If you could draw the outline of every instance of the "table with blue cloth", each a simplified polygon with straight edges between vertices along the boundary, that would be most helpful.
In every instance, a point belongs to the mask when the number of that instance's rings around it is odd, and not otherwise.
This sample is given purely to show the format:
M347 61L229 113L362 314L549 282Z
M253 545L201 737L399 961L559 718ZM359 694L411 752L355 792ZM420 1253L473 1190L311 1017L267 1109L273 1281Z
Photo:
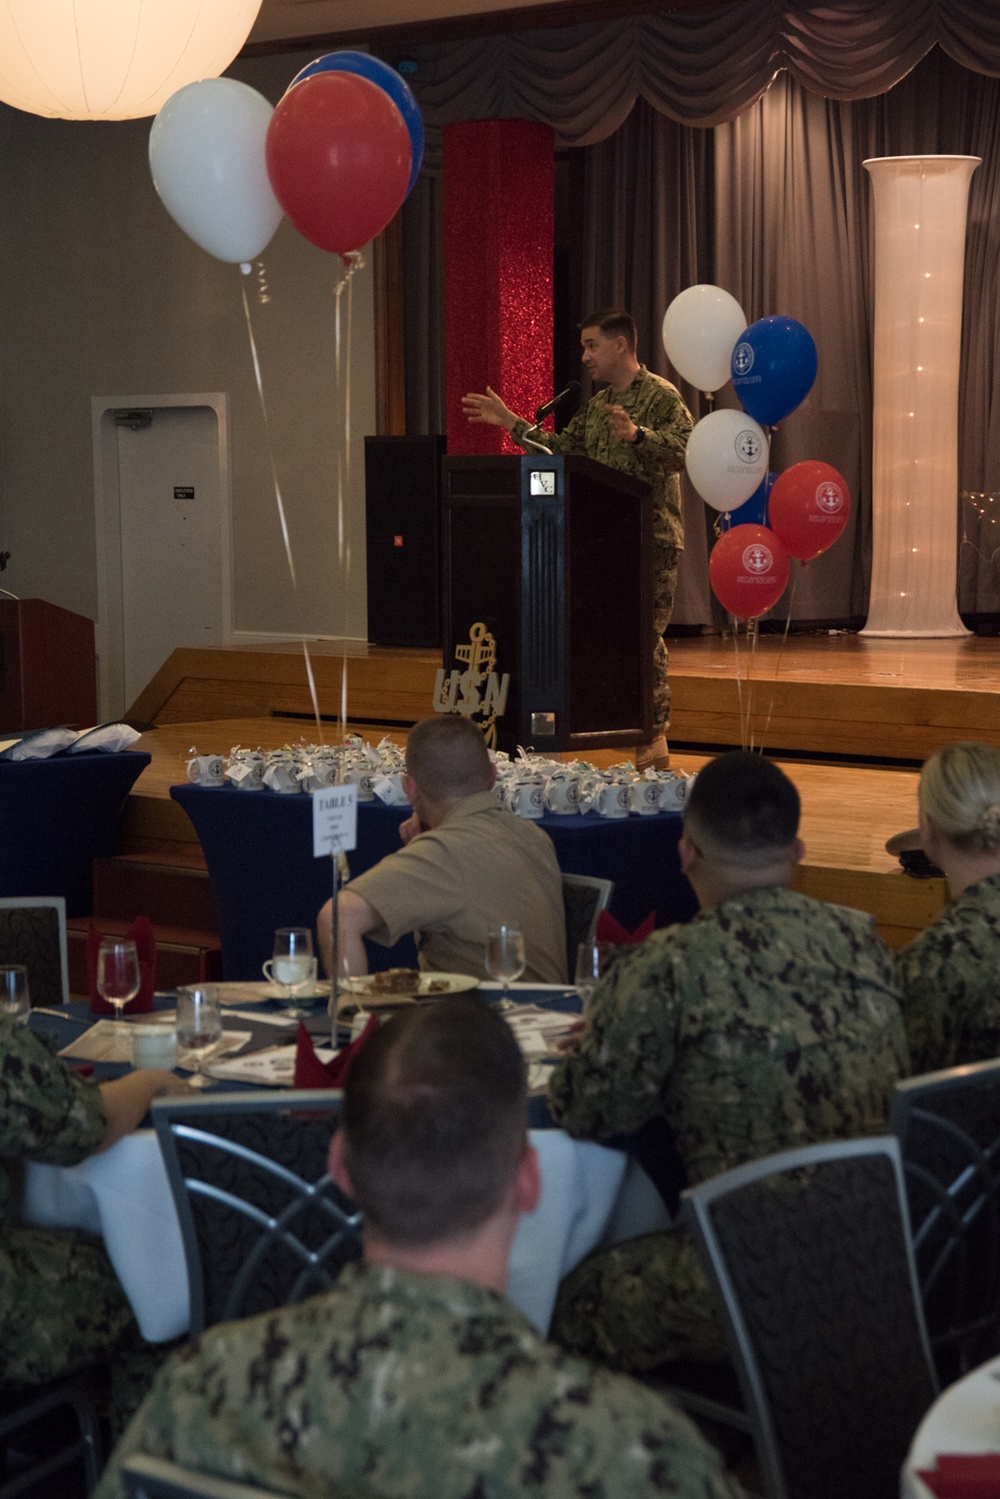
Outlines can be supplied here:
M271 956L273 929L286 926L313 927L318 911L332 893L331 859L314 859L312 851L312 799L306 795L282 795L266 789L247 793L228 786L213 788L185 784L172 787L170 794L189 815L203 847L216 905L226 981L257 979L263 962ZM682 826L679 812L611 819L592 813L563 816L548 814L537 822L552 839L562 872L611 879L615 887L609 911L628 929L633 929L653 910L657 926L690 919L696 908L694 893L680 869L677 846ZM400 847L399 828L410 809L362 801L358 807L357 849L348 856L352 874L360 874ZM417 965L413 941L408 935L391 949L367 943L371 970Z
M116 849L120 816L131 788L152 757L148 753L130 750L117 753L93 752L57 756L44 760L0 761L0 823L4 850L0 863L0 897L64 896L68 917L87 915L92 911L92 866L95 858L112 854Z
M144 1337L155 1343L184 1335L189 1319L187 1275L180 1229L156 1134L151 1129L138 1129L107 1150L69 1168L28 1163L25 1169L22 1209L24 1220L44 1226L76 1227L102 1235L110 1258L129 1298ZM549 1128L532 1127L530 1138L540 1157L542 1192L537 1212L522 1219L512 1249L508 1297L545 1334L561 1279L598 1245L669 1227L671 1217L650 1178L625 1151L572 1139L549 1123ZM62 1048L83 1032L91 1017L32 1012L30 1026ZM559 987L513 986L515 999L569 1009L574 999ZM320 1011L309 1024L319 1039L328 1035L329 1020ZM292 1038L270 1026L266 1044ZM102 1065L93 1070L102 1078L127 1069ZM483 998L498 998L496 985L484 987ZM158 1007L173 1005L173 995L158 996ZM543 1099L534 1099L532 1115L543 1113Z

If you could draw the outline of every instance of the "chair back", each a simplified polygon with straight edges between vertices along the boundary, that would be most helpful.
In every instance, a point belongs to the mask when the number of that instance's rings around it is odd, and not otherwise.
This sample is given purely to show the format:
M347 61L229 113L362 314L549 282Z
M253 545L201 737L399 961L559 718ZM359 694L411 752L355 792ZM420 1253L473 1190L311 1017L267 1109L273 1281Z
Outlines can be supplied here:
M0 963L22 963L27 969L32 1006L57 1006L69 1003L66 921L66 902L62 896L46 897L0 897Z
M204 1475L170 1461L137 1454L123 1461L120 1470L123 1488L128 1499L288 1499L287 1495L244 1482Z
M303 1299L331 1287L344 1263L361 1255L361 1214L330 1180L326 1168L329 1143L339 1119L341 1094L333 1091L227 1093L208 1098L170 1098L154 1101L152 1112L181 1226L190 1286L192 1336L215 1323L246 1317Z
M880 1138L827 1144L781 1153L727 1172L684 1193L682 1201L710 1277L718 1290L731 1352L750 1418L767 1499L896 1499L900 1469L914 1434L937 1389L919 1302L908 1229L901 1162L896 1139Z
M17 1499L21 1496L79 1491L79 1484L73 1484L79 1469L87 1496L96 1486L103 1464L103 1448L99 1415L81 1377L33 1387L0 1386L0 1499ZM29 1431L34 1435L26 1450L18 1440L18 1434ZM40 1429L47 1435L40 1450L37 1439Z
M918 1276L929 1337L942 1383L949 1383L993 1353L1000 1321L1000 1059L926 1074L897 1084L892 1099L891 1128L899 1139L903 1159Z
M599 913L607 908L614 890L614 881L594 877L562 873L562 885L565 919L567 962L568 982L573 983L579 944L593 940Z

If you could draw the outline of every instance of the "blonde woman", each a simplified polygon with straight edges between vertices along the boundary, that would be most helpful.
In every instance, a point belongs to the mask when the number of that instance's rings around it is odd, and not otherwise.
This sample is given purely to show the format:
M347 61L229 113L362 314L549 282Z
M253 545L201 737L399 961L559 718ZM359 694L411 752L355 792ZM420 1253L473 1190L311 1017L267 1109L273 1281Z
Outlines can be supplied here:
M903 997L903 1011L915 1074L1000 1056L1000 749L980 742L958 742L939 749L923 766L918 791L920 830L924 852L945 874L951 899L936 921L898 955L898 971Z

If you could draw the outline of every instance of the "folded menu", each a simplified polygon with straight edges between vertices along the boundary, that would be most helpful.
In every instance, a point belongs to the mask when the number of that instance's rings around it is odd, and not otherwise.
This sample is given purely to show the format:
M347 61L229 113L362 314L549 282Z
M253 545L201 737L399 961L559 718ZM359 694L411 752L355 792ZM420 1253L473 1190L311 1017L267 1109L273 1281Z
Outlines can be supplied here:
M939 1499L996 1499L1000 1494L1000 1452L976 1454L941 1454L936 1457L934 1469L919 1470L918 1476Z

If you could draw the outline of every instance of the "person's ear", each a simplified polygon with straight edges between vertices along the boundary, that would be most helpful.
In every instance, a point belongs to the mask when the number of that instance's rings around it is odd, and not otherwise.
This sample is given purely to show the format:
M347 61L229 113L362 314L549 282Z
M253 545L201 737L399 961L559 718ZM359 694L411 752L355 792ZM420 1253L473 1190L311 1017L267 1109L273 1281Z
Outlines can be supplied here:
M797 837L793 845L792 852L791 862L793 866L800 864L804 859L806 851L805 845L802 839Z
M534 1146L528 1144L518 1165L515 1181L515 1204L520 1214L531 1214L536 1210L541 1194L541 1175L538 1155Z
M489 788L492 789L496 783L497 775L497 768L495 763L491 760L489 768Z
M924 811L920 810L918 814L918 823L923 853L933 862L940 863L936 856L939 851L939 830L934 822Z
M328 1174L335 1185L349 1197L353 1199L354 1191L344 1157L344 1139L342 1129L338 1128L331 1140L328 1155Z
M700 856L695 846L685 833L682 833L677 845L681 871L685 876L689 876L691 871L696 865Z
M415 806L415 799L418 795L416 782L413 777L408 773L404 772L401 778L401 785L408 802L411 807Z

